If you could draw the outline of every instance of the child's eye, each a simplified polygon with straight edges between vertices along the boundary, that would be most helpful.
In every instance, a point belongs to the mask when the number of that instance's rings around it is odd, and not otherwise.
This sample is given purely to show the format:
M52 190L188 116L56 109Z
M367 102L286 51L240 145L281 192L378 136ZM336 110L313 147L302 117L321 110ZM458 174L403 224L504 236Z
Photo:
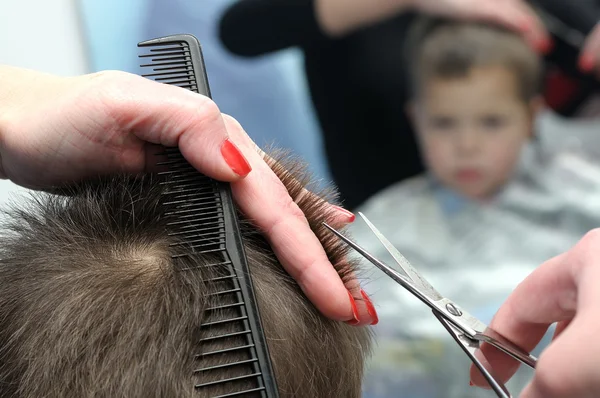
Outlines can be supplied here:
M483 117L482 122L483 126L487 129L494 130L498 129L502 127L506 124L506 118L502 116L496 115L489 115L491 116Z
M431 127L437 130L449 130L455 127L456 126L456 122L453 118L449 117L442 116L438 117L435 117L430 120L430 123Z

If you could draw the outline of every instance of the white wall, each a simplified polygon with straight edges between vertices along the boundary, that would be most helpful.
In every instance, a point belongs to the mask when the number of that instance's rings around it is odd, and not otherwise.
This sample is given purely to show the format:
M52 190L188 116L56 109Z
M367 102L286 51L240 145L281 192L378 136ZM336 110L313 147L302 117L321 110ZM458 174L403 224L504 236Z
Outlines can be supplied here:
M79 17L77 11L77 0L0 0L0 63L28 68L65 76L81 74L88 71L85 53L84 40L81 33ZM17 188L14 184L0 179L0 205L2 205Z

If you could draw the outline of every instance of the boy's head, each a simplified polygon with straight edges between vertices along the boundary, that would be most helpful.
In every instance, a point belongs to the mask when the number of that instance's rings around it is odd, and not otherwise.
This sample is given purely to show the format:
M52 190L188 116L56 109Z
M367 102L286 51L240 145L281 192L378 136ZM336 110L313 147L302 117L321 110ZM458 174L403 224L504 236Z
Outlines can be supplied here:
M223 320L236 319L238 299L234 290L222 293L231 281L226 263L212 254L172 258L172 252L182 245L180 223L173 223L172 214L177 204L164 203L162 194L168 187L161 178L119 176L82 184L74 189L69 196L38 194L11 211L0 231L0 397L209 397L224 396L240 389L256 388L254 379L240 377L252 373L252 361L246 349L230 349L245 346L243 321L236 323ZM241 230L263 325L281 397L360 397L363 365L370 343L369 330L326 319L308 301L297 284L283 269L263 235L249 221L242 221ZM344 260L347 249L320 224L332 216L324 201L333 197L324 192L306 196L304 189L309 180L297 161L268 160L302 210L349 290L354 290L354 265ZM232 381L196 390L193 386L225 379Z
M423 20L414 29L411 50L413 96L410 111L418 134L422 152L429 169L440 182L466 196L475 199L485 199L495 194L511 176L518 161L523 144L532 136L535 114L540 102L538 94L542 71L541 60L518 35L500 28L475 23Z

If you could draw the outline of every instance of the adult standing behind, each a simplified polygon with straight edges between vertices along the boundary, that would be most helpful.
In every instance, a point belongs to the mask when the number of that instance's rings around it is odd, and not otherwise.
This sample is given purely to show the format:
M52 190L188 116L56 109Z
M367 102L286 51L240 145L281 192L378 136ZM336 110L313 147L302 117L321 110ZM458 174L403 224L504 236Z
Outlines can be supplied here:
M311 96L323 132L326 155L333 178L339 189L346 208L354 209L369 197L392 183L415 175L424 170L414 136L404 108L408 93L401 40L405 35L414 11L453 16L465 19L480 19L502 24L523 33L532 45L541 50L547 49L550 42L541 22L522 0L485 1L474 0L244 0L236 3L224 14L220 26L221 39L227 48L238 55L255 56L294 46L301 47L305 56L305 69Z

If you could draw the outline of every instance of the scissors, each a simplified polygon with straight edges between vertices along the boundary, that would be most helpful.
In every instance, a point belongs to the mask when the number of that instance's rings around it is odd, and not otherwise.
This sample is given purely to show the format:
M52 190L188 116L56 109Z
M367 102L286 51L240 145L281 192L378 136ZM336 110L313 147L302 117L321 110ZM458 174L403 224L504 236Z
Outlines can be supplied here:
M490 328L486 324L469 314L454 302L443 296L430 284L426 280L388 240L360 211L359 214L407 276L401 274L372 255L338 231L326 223L322 223L338 237L377 267L396 282L406 289L432 309L434 315L450 334L472 361L482 374L499 398L513 398L510 393L491 367L486 367L482 361L476 357L475 353L480 347L482 343L488 343L522 363L534 369L537 363L537 358L524 351L513 343Z

